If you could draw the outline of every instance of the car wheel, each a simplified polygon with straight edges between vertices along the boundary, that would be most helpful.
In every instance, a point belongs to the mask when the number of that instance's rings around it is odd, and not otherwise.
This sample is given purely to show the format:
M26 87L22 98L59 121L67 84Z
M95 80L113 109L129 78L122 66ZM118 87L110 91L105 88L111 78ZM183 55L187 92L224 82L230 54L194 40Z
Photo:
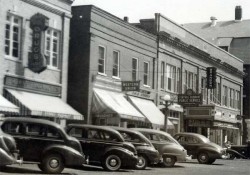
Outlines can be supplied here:
M145 169L146 168L148 163L147 158L143 155L138 155L138 161L135 167L136 169L141 170Z
M104 159L104 160L102 164L104 169L110 171L118 171L120 169L122 161L121 163L121 161L120 157L114 154L111 154L107 155Z
M197 158L199 163L201 164L205 164L209 163L209 157L207 153L206 152L203 152L199 153Z
M166 167L173 167L176 161L176 158L172 156L164 156L163 159L163 166Z
M48 173L61 173L64 168L64 165L62 157L58 154L47 154L42 160L41 164L38 166L43 172Z

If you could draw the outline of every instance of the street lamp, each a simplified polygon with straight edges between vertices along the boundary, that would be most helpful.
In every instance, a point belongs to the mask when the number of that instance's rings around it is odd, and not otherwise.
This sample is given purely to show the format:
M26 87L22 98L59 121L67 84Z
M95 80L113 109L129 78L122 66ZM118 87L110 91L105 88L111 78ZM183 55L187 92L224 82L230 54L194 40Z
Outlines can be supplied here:
M168 121L168 107L173 104L173 101L171 101L171 98L169 94L166 94L163 98L163 99L165 102L165 118L164 125L164 129L167 133Z

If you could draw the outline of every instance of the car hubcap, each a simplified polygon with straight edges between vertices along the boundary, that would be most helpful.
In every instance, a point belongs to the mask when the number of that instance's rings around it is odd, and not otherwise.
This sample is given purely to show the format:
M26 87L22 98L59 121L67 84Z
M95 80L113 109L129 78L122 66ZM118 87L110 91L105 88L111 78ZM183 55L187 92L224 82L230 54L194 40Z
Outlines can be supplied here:
M115 159L111 159L110 161L110 165L114 167L115 166L117 165L117 160Z
M58 167L59 163L59 161L55 159L52 159L50 162L50 167L54 168Z
M206 160L206 156L204 155L202 155L201 158L201 160L204 160L202 161Z
M170 163L171 162L171 158L167 158L165 159L167 163Z

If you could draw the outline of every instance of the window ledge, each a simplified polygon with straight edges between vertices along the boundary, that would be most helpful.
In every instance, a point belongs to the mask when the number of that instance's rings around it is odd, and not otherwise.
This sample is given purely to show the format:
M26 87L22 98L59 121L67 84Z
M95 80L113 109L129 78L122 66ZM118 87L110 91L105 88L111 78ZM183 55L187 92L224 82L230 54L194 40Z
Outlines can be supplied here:
M121 80L121 78L116 76L112 76L112 78L117 80Z
M16 62L21 63L23 61L18 58L13 57L5 56L5 59Z
M105 76L107 76L107 74L99 72L98 71L98 75Z
M60 72L61 70L55 67L54 67L47 65L47 69Z
M147 88L151 88L151 86L143 84L143 86Z

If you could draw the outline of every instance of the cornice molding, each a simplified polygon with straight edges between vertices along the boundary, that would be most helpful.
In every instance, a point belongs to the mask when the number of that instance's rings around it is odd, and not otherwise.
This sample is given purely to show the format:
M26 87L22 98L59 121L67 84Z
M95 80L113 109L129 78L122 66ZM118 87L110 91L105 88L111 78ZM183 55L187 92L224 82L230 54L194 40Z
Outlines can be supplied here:
M241 77L245 76L244 72L241 71L236 68L225 62L223 62L219 59L212 56L208 53L192 45L188 44L184 42L180 39L176 37L171 36L169 33L163 32L162 31L158 33L159 40L161 40L166 42L173 46L182 50L197 57L209 62L211 62L215 65L225 69L229 72L235 74L236 74Z
M45 4L41 3L37 1L31 0L20 0L22 1L29 4L34 6L45 10L53 13L57 15L71 17L70 11L69 13L67 13L64 11L59 10L51 7ZM69 1L71 0L66 0Z

